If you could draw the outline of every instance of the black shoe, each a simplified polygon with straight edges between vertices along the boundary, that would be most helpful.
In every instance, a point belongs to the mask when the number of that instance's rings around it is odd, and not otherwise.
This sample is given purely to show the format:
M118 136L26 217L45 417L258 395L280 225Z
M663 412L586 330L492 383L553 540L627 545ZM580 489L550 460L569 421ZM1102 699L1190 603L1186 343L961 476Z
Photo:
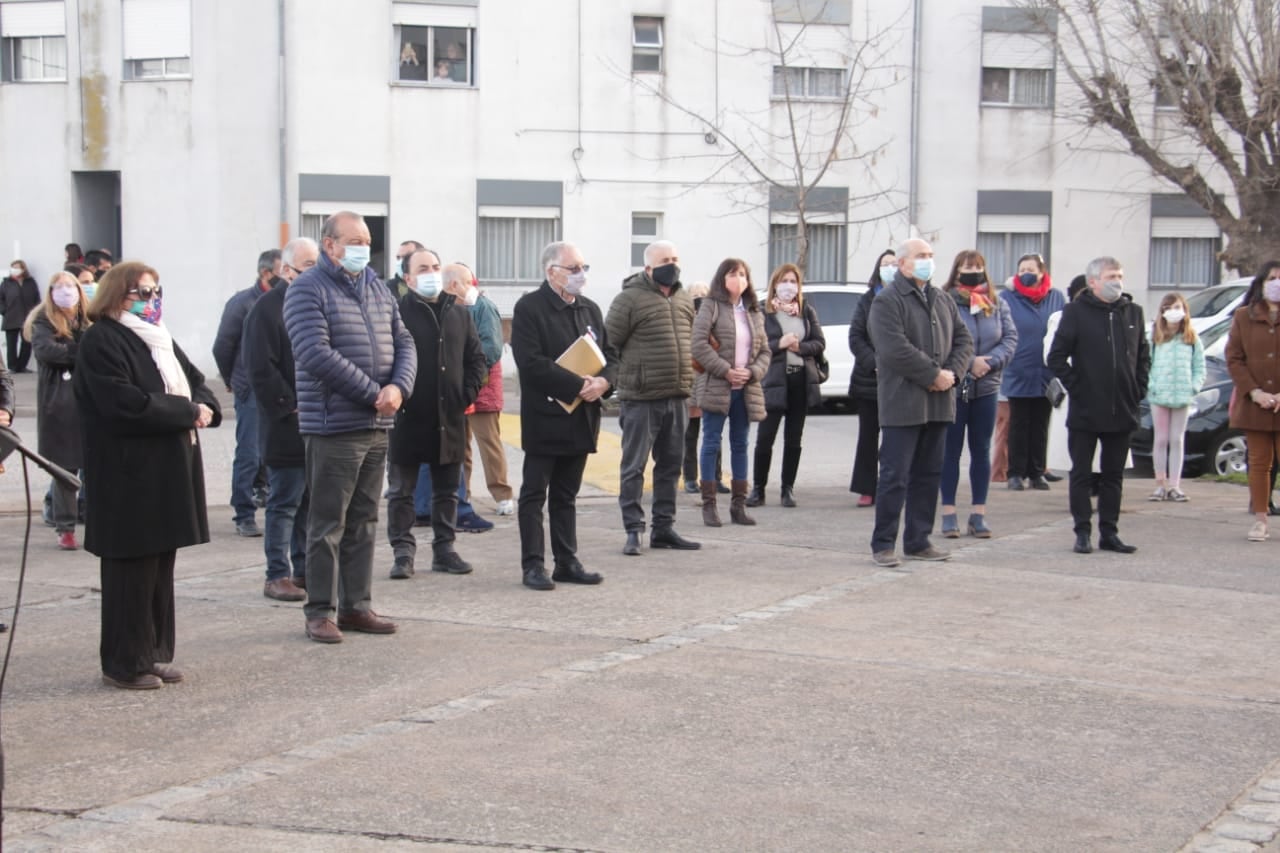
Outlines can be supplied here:
M627 531L626 541L622 550L623 554L629 556L636 556L641 554L640 535L640 531Z
M1046 470L1043 476L1045 480L1051 483L1063 481L1064 477L1049 470Z
M555 589L555 583L545 574L545 568L541 566L533 568L524 568L522 584L532 589L546 591Z
M459 575L473 572L472 566L460 557L456 552L450 551L434 555L431 567L432 571Z
M1270 516L1280 516L1280 508L1274 502L1269 503L1268 514Z
M754 485L751 490L746 499L746 505L749 507L758 507L764 505L766 502L764 487L760 485Z
M1102 536L1099 542L1099 549L1125 554L1130 554L1134 553L1138 550L1136 546L1126 544L1116 535Z
M566 565L557 564L552 575L552 580L558 582L592 585L598 584L603 580L603 576L594 572L587 572L581 564L575 560L572 564Z
M390 579L407 579L412 578L415 572L412 559L408 557L396 557L389 575Z
M716 490L718 494L731 494L731 489L727 486L721 482L717 481Z
M432 523L431 520L431 515L421 515L415 516L414 527L430 527Z
M701 548L701 544L683 538L672 527L654 528L651 533L650 540L650 549L697 550Z
M1050 490L1050 485L1043 476L1039 476L1031 478L1031 487L1036 490Z
M1086 533L1078 533L1073 548L1074 553L1085 554L1092 553L1093 549L1091 543L1090 534Z
M691 494L698 494L700 490L696 479L694 480L686 480L684 488L685 492Z
M781 505L786 508L795 508L797 505L794 499L793 490L792 486L783 485L781 489Z
M1026 488L1022 477L1010 476L1007 482L1007 489L1015 491L1022 491Z

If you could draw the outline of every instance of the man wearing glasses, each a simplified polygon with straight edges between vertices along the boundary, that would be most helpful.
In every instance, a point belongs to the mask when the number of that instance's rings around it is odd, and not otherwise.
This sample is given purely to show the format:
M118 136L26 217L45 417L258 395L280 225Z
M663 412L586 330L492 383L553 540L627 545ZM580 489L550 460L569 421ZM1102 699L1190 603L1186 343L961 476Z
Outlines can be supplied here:
M658 241L645 248L643 270L625 280L622 292L612 301L606 322L610 340L619 352L617 397L621 400L619 423L622 430L622 453L619 503L626 535L623 553L632 556L641 554L640 539L646 525L642 503L645 465L650 455L654 458L651 548L697 550L701 544L684 539L674 529L677 483L681 473L688 416L686 401L692 391L693 373L690 349L694 311L692 299L680 284L677 247L667 241Z
M576 496L580 488L588 454L595 453L601 418L601 398L610 394L617 356L609 345L599 306L582 295L589 269L578 249L570 243L552 242L542 251L541 262L545 277L540 289L523 296L515 305L512 318L511 344L519 375L521 394L521 430L524 465L518 507L523 585L536 590L553 590L556 582L599 584L602 575L586 571L576 556ZM604 356L604 368L595 375L582 375L559 365L556 360L582 337L592 340ZM554 571L550 578L545 572L545 544L542 509L548 503Z

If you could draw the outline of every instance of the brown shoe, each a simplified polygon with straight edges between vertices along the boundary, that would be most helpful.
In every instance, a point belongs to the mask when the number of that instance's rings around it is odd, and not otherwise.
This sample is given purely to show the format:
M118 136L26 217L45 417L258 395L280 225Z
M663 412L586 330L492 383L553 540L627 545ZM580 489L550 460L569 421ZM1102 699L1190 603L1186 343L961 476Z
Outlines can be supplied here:
M296 586L289 577L273 580L267 580L264 585L264 596L276 600L294 602L307 600L305 591Z
M138 690L159 689L163 684L162 678L152 673L142 673L130 679L117 679L105 674L102 677L103 683L109 686L131 690Z
M152 674L157 676L166 684L181 683L184 679L184 673L176 667L170 664L155 663L152 668Z
M307 619L306 626L306 634L308 638L316 642L333 644L342 642L343 636L337 625L331 619L325 618Z
M756 525L755 520L745 512L745 504L750 486L749 481L741 480L731 480L731 499L730 514L732 523L743 525Z
M291 579L295 587L301 590L306 590L306 585L305 576L297 575Z
M338 619L338 627L341 629L374 634L392 634L396 632L397 628L396 624L388 620L380 618L373 610L358 610L354 611L339 612Z

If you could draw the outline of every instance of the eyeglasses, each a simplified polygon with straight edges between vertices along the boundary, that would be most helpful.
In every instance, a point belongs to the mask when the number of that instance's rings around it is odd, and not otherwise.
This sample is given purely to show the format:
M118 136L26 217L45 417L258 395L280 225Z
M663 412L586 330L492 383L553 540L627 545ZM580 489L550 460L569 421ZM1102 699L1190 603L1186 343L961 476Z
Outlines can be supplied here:
M556 264L552 264L552 268L559 268L567 271L568 273L576 275L576 274L589 272L591 266L586 264L582 265L577 265L570 267Z
M140 285L126 292L131 295L135 294L142 300L149 300L154 296L162 296L162 288L158 285Z

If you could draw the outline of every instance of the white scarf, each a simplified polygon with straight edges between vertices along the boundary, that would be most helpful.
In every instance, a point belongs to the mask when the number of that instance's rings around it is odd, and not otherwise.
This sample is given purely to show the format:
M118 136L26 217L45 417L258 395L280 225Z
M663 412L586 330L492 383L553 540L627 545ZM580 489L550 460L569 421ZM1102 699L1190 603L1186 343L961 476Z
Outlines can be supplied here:
M126 311L120 313L117 319L120 323L139 337L147 346L164 382L166 393L191 399L191 389L187 378L175 354L172 336L162 324L151 324Z

